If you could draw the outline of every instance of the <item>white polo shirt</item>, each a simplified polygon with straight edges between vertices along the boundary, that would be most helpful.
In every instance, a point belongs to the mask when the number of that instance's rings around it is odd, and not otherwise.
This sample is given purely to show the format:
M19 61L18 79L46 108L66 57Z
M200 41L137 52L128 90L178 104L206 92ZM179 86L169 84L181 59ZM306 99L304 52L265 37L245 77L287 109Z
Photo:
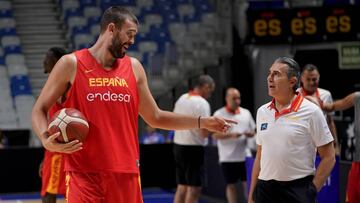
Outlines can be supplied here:
M332 103L333 101L332 95L331 95L330 91L326 90L327 89L317 88L316 92L312 95L310 96L315 96L320 99L323 103ZM296 90L304 96L307 96L306 91L305 93L302 87L301 87ZM330 114L331 115L334 113L330 113L323 111L324 115Z
M275 108L274 100L260 107L257 112L257 117L256 121L257 125L257 144L262 146L260 165L260 173L258 178L262 180L269 180L273 179L279 181L289 181L305 177L315 173L315 166L316 148L332 142L333 138L320 108L311 102L305 99L299 94L296 97L288 109L286 109L279 113Z
M204 98L197 94L191 92L184 94L179 98L175 104L174 111L176 113L188 115L208 117L211 113L210 110L210 106L208 102ZM199 129L195 129L191 130L176 130L174 136L174 143L181 145L196 145L203 146L207 144L207 140L200 136L200 132Z
M246 156L247 140L246 136L243 135L238 138L219 139L217 142L219 157L219 162L241 162L245 161ZM256 126L253 118L249 110L245 109L246 108L239 107L237 111L233 113L229 111L226 107L222 107L214 113L214 116L219 116L225 118L231 119L237 121L238 123L230 128L228 132L231 133L242 133L252 131L254 131Z

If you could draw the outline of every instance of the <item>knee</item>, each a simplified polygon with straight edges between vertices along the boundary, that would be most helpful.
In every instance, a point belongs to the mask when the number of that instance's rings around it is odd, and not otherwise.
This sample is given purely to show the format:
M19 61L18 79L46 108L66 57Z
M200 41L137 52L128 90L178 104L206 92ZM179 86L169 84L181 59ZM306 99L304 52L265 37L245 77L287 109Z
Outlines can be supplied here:
M182 185L178 185L177 188L176 192L181 195L185 195L187 190L187 187Z
M201 187L190 187L189 186L188 191L191 196L200 196L201 192Z

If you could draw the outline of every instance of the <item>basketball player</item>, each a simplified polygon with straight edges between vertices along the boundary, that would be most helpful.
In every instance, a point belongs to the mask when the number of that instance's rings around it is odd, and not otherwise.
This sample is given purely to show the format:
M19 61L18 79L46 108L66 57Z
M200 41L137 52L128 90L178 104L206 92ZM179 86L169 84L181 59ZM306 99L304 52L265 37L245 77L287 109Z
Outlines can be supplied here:
M197 203L201 194L201 188L205 180L204 155L204 148L209 132L203 129L194 129L192 130L176 130L174 137L174 154L176 169L176 173L177 189L175 194L174 203ZM174 112L184 114L196 116L210 116L211 113L209 104L206 99L210 97L215 88L215 81L208 75L200 75L196 82L195 86L193 90L180 96L175 105Z
M55 203L57 194L65 195L65 180L64 163L64 159L63 154L49 151L45 148L44 159L40 166L40 176L42 179L42 183L41 194L43 203ZM49 49L46 55L43 63L44 67L44 73L48 74L51 72L56 63L66 52L63 48L54 47ZM62 97L50 108L49 113L49 119L56 112L62 108L62 101L66 98Z
M247 199L246 173L245 160L246 157L247 137L253 137L255 133L255 123L250 111L244 108L240 107L241 101L241 93L235 88L227 88L225 100L226 100L226 106L221 108L214 113L215 116L219 116L237 121L238 123L230 128L227 133L214 133L213 136L218 139L217 145L218 147L219 159L226 184L226 195L228 203L238 203L236 183L240 180L242 184L243 191L242 195Z
M272 101L260 107L257 112L257 136L256 140L258 147L252 173L252 180L249 198L249 202L264 203L281 203L298 202L315 203L317 193L321 188L328 177L335 163L335 154L333 144L333 138L329 129L322 111L313 103L303 98L302 94L296 94L300 74L298 64L292 58L282 57L275 60L270 68L267 79L269 95L273 97ZM316 171L314 162L316 154L317 150L321 158L321 161Z
M356 139L355 150L355 155L352 164L352 166L349 172L347 190L347 196L346 203L356 203L360 202L360 92L355 92L348 95L344 98L336 101L332 103L324 103L323 109L330 112L332 111L345 110L353 106L355 111L355 135Z
M320 108L323 103L330 103L333 101L331 93L327 90L317 87L319 86L320 76L318 68L315 65L311 64L306 64L308 65L305 65L301 74L301 86L297 91L299 92L305 97L311 100L311 97L313 97L317 100L320 106ZM340 152L338 143L336 128L334 121L331 114L326 112L324 112L329 128L332 134L334 139L334 143L336 148L336 152L338 153Z
M133 43L138 30L138 20L129 10L116 6L107 9L102 16L100 24L101 28L100 34L95 44L88 49L83 49L62 57L55 66L48 79L38 99L33 108L32 117L33 128L45 148L51 151L66 153L65 168L67 172L67 201L71 203L86 202L95 203L99 202L116 203L142 203L139 172L138 117L138 113L150 125L156 128L171 129L205 128L211 131L225 132L233 121L215 117L200 117L181 115L159 109L152 96L148 87L146 75L143 67L137 59L128 56L124 53ZM47 130L47 111L66 90L69 83L71 84L64 106L77 109L82 112L89 122L89 133L85 141L74 140L65 144L58 143L55 139L60 133L50 135Z

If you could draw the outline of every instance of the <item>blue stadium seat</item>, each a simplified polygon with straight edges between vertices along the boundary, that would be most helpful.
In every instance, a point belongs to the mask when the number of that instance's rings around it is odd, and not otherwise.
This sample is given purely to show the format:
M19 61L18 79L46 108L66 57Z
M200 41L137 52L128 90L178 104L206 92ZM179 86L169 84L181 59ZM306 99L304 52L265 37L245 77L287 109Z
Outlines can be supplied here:
M5 65L5 58L2 56L0 56L0 65Z
M16 36L17 35L16 30L15 28L11 27L6 27L8 28L4 28L0 29L0 38L4 36L8 36L12 35Z
M201 14L204 13L214 12L213 11L214 9L212 7L209 3L208 1L204 0L198 0L200 1L195 1L193 2L197 12Z
M4 47L5 55L10 54L21 54L22 52L21 46L13 45L12 46L8 46Z
M1 9L0 12L0 18L4 17L7 18L12 18L13 17L12 12L11 10L7 9Z
M97 1L95 0L80 0L80 7L85 8L83 7L92 6L97 6Z
M80 8L69 8L71 9L67 9L65 12L64 18L64 22L68 22L68 19L71 17L78 16L82 16L82 12Z
M89 26L85 25L87 26L76 26L72 28L72 36L76 35L77 34L84 33L88 34L90 33L90 29Z
M95 24L99 24L101 19L101 17L92 17L88 18L88 25L91 26Z
M186 23L200 22L201 18L200 20L200 15L196 14L194 15L192 15L184 16L183 22Z
M10 79L11 93L12 97L15 97L19 95L31 95L32 93L29 79L27 75L15 75L17 76L12 76Z

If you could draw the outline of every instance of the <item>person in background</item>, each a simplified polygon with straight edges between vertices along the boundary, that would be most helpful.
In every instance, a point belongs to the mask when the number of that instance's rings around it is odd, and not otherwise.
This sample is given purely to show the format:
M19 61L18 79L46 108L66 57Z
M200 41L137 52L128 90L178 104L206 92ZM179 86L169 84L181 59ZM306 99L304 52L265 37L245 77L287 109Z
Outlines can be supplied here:
M45 148L44 158L40 165L39 170L39 175L42 180L41 195L43 203L56 203L56 199L57 194L65 196L66 191L65 182L64 160L64 156L62 153L52 152L46 149ZM45 56L43 63L44 73L49 74L57 62L63 55L67 54L66 50L62 48L57 47L53 47L48 50ZM65 100L65 96L62 96L51 108L48 113L49 118L59 110L63 108L63 101Z
M331 95L330 91L327 90L319 87L320 78L320 74L318 68L314 65L312 64L308 64L304 66L304 67L301 74L301 86L297 91L303 95L303 96L316 104L321 108L322 103L329 103L333 101L332 95ZM327 112L324 112L325 117L332 135L333 135L335 148L337 153L341 152L340 151L337 137L336 126L334 122L332 114ZM315 103L314 100L318 100Z
M197 129L192 130L175 130L174 143L174 154L176 169L176 175L177 187L174 199L174 203L197 203L201 194L201 188L205 181L204 154L204 147L206 144L209 133L207 130ZM195 116L200 118L210 116L210 106L206 99L210 97L215 88L215 81L208 75L200 75L193 90L184 94L176 101L174 111L176 113Z
M323 110L328 112L344 110L354 107L355 117L355 129L354 131L356 143L355 144L355 153L350 171L349 170L347 189L346 199L346 203L360 203L360 91L354 92L341 99L336 101L332 103L323 103Z
M241 102L241 93L235 88L231 87L226 90L226 106L221 108L214 113L214 116L219 116L237 121L238 124L232 126L227 133L214 133L213 135L217 140L219 159L226 184L226 195L228 203L237 203L238 199L236 183L240 180L242 184L244 198L247 199L246 172L245 160L247 151L247 138L255 136L255 123L250 111L240 106Z

